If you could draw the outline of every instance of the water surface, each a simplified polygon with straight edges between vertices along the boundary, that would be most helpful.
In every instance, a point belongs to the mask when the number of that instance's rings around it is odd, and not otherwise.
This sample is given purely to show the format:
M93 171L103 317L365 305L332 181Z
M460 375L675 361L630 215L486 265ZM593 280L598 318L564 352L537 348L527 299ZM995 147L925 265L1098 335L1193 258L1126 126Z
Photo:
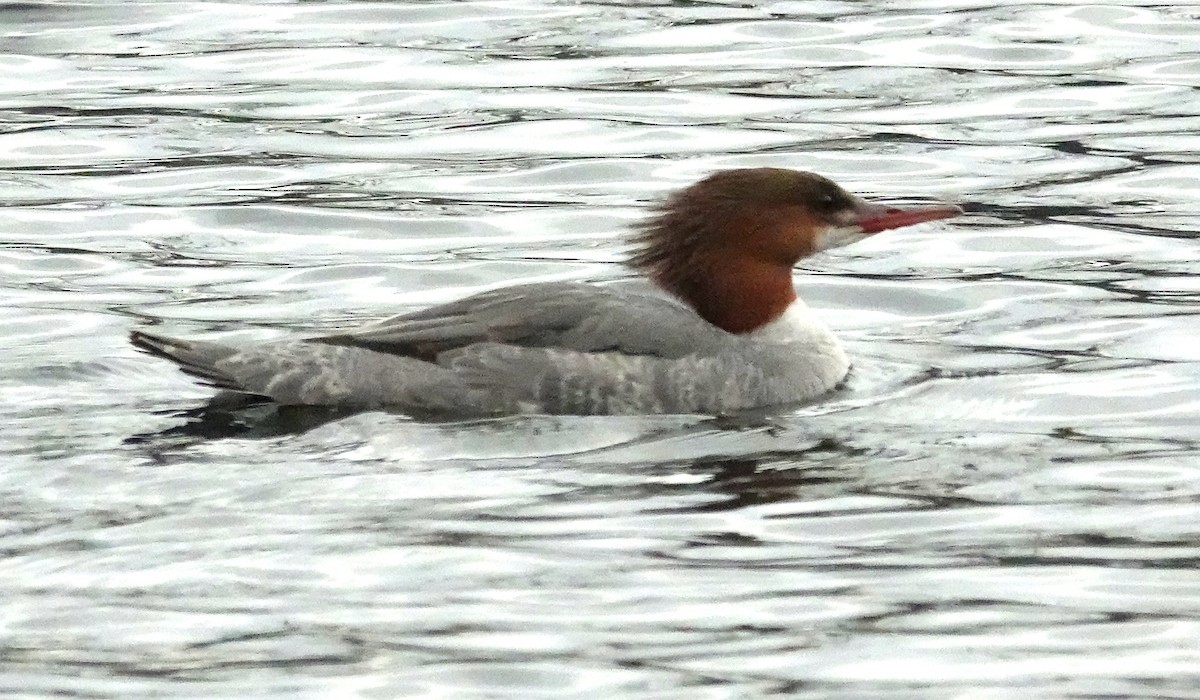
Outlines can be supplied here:
M0 6L0 551L0 693L8 697L614 698L1190 697L1200 676L1200 419L1196 222L1200 219L1200 8L1157 3L799 2L14 3ZM799 289L846 341L856 366L846 387L824 402L792 411L739 417L547 418L430 424L379 412L340 417L189 415L210 393L125 343L131 327L249 341L352 324L512 282L622 279L621 234L648 202L717 168L771 165L816 170L865 195L959 200L971 216L900 231L805 261Z

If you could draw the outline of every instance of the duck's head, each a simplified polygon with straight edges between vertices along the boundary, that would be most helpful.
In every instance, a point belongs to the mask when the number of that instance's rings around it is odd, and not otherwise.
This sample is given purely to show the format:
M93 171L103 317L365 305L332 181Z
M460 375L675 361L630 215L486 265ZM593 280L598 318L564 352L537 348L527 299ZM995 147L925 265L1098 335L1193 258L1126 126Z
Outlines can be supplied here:
M680 297L708 321L732 333L750 332L777 318L796 298L791 279L793 266L801 259L818 252L858 241L881 231L961 215L961 208L944 204L900 208L869 202L848 192L830 180L814 173L778 168L721 170L668 197L632 237L634 249L628 262L666 290Z

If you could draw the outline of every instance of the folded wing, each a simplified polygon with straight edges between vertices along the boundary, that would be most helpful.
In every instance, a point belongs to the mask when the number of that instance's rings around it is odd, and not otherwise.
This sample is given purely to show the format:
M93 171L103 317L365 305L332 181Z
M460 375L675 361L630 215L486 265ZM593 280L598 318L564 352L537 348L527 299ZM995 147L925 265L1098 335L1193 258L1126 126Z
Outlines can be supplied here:
M719 352L731 336L727 333L698 319L693 311L666 297L628 293L612 288L580 283L540 283L514 286L473 295L459 301L393 317L344 333L313 339L321 343L362 347L386 353L433 360L444 352L482 342L528 347L556 348L586 352L616 352L669 358Z

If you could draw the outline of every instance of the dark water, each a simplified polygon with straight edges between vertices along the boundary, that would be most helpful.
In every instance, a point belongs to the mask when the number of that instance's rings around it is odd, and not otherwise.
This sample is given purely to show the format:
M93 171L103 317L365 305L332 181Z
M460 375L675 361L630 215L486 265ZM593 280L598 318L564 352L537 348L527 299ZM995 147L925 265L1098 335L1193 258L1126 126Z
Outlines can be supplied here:
M0 5L0 635L0 694L5 697L550 698L1064 698L1195 697L1200 679L1200 353L1197 227L1200 201L1200 6L1179 4L925 2L15 3ZM177 412L201 405L208 392L125 344L130 327L251 340L359 322L510 282L620 278L620 233L648 201L715 168L764 165L815 169L866 195L948 198L968 205L971 217L894 233L808 261L800 290L846 340L856 365L849 386L829 401L782 415L597 419L525 417L475 423L418 423L397 415L221 417L191 424Z

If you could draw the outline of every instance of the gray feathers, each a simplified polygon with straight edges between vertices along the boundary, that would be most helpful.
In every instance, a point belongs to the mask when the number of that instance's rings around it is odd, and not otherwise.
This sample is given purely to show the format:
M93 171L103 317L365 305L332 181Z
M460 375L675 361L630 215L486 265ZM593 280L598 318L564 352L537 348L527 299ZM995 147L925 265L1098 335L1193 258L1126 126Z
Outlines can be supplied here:
M389 407L408 412L480 415L526 412L584 414L716 413L807 399L830 389L845 374L844 357L828 331L790 343L766 342L727 333L701 320L693 311L666 297L643 296L585 284L554 283L517 286L479 294L457 302L394 317L337 335L311 339L270 342L246 348L177 339L136 330L130 335L134 346L177 363L186 372L214 386L264 396L283 404ZM843 365L834 372L815 372L806 363L828 364L839 357Z
M217 387L266 397L285 405L330 405L367 408L398 406L410 411L431 412L477 412L470 406L483 403L447 369L418 359L382 353L363 348L337 346L303 340L268 343L241 349L216 344L181 340L135 330L130 339L136 347L177 362L183 371Z
M699 320L693 311L670 298L626 293L610 288L580 283L545 283L514 286L481 293L456 302L383 320L345 333L317 339L321 342L369 347L383 351L433 359L440 352L479 342L495 342L527 347L555 347L588 352L613 350L629 354L680 357L697 351L716 350L727 340L729 334Z

